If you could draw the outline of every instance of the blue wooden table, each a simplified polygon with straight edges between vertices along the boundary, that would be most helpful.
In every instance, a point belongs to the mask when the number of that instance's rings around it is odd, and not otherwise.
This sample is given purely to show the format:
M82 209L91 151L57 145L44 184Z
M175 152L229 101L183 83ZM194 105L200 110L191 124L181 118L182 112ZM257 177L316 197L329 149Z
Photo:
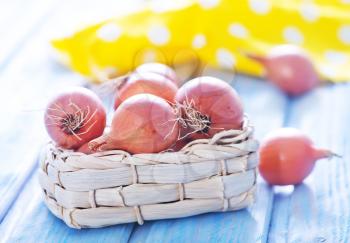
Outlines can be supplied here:
M68 85L84 85L84 79L57 64L52 57L48 40L57 33L71 28L74 21L102 17L101 13L118 14L133 11L142 5L141 1L134 1L125 6L119 2L103 0L93 4L88 1L33 0L29 1L18 0L0 1L0 104L2 113L0 121L0 145L1 150L0 169L0 241L7 242L180 242L350 242L350 226L350 167L347 162L350 154L350 84L332 85L325 85L304 96L292 99L287 97L267 82L248 77L239 76L234 84L243 99L245 110L249 115L256 128L256 135L259 140L271 130L283 126L291 126L299 128L309 135L317 145L329 148L344 157L337 159L319 161L312 175L307 178L303 184L295 187L270 187L259 178L257 202L249 208L235 212L205 214L187 218L146 222L142 227L135 224L127 224L99 229L77 230L69 228L51 214L42 202L42 197L36 174L38 152L47 139L42 119L43 109L48 98L58 90Z

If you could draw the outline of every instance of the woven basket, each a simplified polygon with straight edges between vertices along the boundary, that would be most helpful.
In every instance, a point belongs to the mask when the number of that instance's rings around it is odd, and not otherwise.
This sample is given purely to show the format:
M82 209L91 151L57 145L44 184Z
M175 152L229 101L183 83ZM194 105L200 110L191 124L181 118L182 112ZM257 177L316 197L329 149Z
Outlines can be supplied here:
M96 153L88 155L59 148L50 143L46 146L42 157L39 173L39 181L45 195L45 203L52 213L63 220L69 226L74 228L99 227L123 223L136 222L142 225L144 220L151 220L184 217L209 212L236 210L249 206L254 200L255 192L258 142L253 139L253 128L246 119L242 130L233 130L223 131L217 134L213 138L196 140L188 144L180 152L164 152L156 154L139 154L131 155L124 151L116 150Z

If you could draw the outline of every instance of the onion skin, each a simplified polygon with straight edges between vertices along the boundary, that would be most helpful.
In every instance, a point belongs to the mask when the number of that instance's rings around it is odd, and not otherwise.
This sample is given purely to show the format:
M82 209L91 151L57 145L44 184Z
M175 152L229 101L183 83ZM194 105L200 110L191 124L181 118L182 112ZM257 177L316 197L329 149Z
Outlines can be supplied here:
M94 151L90 149L89 144L88 142L84 144L76 150L76 152L80 152L86 154L90 154L94 153Z
M170 80L175 84L178 86L180 83L180 81L175 72L172 68L164 64L160 63L144 63L136 68L135 72L138 73L154 73L159 74L165 77Z
M177 142L168 149L172 151L174 152L178 152L179 151L189 143L192 141L188 138L183 138L185 139L181 139L177 141L175 141Z
M106 125L106 112L100 99L91 91L85 88L80 87L76 87L60 94L52 99L47 106L44 117L45 126L48 133L52 140L59 146L66 149L77 149L85 143L101 135L103 132ZM72 126L67 127L63 122L64 119L73 123L73 120L84 118L78 127L73 131L69 130Z
M334 155L330 150L315 148L312 142L308 137L298 130L293 128L282 128L276 130L268 135L264 140L261 145L259 153L260 157L259 170L263 178L271 185L295 185L301 183L312 171L317 160L330 157Z
M258 62L264 66L266 71L266 75L269 80L290 96L297 96L307 92L319 85L320 81L316 70L312 62L306 53L299 47L291 45L281 45L272 49L266 56L262 56L251 54L247 54L248 57Z
M177 86L170 80L164 76L156 73L144 72L146 73L135 73L131 74L125 83L121 87L117 92L115 98L114 109L118 108L121 103L128 98L134 95L146 93L155 95L160 97L172 103L174 102L174 98L176 94L177 90Z
M193 139L197 139L211 137L215 134L223 130L236 129L241 129L243 121L243 108L239 97L236 91L227 83L219 79L212 77L203 76L191 80L184 84L178 91L175 98L176 102L181 105L193 102L193 108L210 120L210 124L207 130L194 132L189 136ZM193 128L192 132L196 130ZM184 118L186 119L186 114Z
M89 143L89 147L95 151L100 151L118 149L125 150L133 154L144 153L156 153L167 149L177 141L179 129L177 118L172 107L163 99L150 94L141 94L130 97L122 103L115 112L113 118L111 126L111 130L108 134L93 140Z

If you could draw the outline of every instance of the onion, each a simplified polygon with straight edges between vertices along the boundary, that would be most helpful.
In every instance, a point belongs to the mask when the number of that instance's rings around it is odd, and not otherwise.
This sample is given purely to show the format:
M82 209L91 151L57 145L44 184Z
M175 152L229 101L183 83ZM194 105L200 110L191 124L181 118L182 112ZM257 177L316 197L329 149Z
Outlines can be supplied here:
M89 146L89 142L88 142L84 144L75 151L80 152L86 154L91 154L95 152L91 150Z
M260 148L260 158L259 169L262 176L269 184L276 185L292 185L301 183L311 172L314 168L315 162L319 159L331 157L337 155L328 150L316 148L310 139L300 131L294 128L281 128L269 134L264 140Z
M164 64L160 63L144 63L136 68L136 73L156 73L161 75L172 81L174 84L179 85L180 81L175 72L172 68Z
M44 120L47 131L52 140L58 145L67 149L77 149L85 143L101 135L102 134L106 124L106 112L101 101L99 99L93 92L85 88L78 87L62 93L50 101L46 109Z
M235 90L227 83L219 79L212 77L198 77L184 84L178 91L175 98L178 105L182 108L183 118L187 127L187 129L190 128L190 136L194 139L210 137L223 130L234 129L240 129L243 121L243 110L241 102Z
M174 98L176 94L177 90L177 86L171 81L167 78L159 74L155 73L144 73L138 72L140 73L135 73L131 74L124 84L120 88L117 92L115 98L114 108L116 109L123 101L132 96L138 94L146 93L155 95L160 97L172 103L174 102Z
M179 129L177 118L173 109L165 100L156 96L149 94L139 94L129 98L122 103L115 112L113 118L110 132L94 140L89 143L90 148L95 151L99 150L100 151L118 149L125 150L131 153L154 153L162 151L168 148L177 141Z
M250 54L247 54L247 56L263 65L267 73L267 78L285 92L289 95L296 96L311 90L319 84L319 77L312 62L306 53L299 47L291 45L281 45L272 49L266 56L262 56Z
M175 144L174 144L168 149L175 152L178 152L179 151L189 143L191 142L191 140L187 138L185 138L177 140Z

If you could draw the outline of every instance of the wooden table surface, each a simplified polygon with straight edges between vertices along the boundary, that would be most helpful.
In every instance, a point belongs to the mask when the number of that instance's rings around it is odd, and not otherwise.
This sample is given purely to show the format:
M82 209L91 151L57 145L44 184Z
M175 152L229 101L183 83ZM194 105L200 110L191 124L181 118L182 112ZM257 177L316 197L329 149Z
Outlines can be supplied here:
M73 25L90 20L137 10L144 3L134 0L123 4L119 1L104 0L100 1L18 0L1 0L0 5L0 104L2 112L0 123L0 142L1 146L0 173L0 242L175 242L346 242L350 242L350 197L349 178L350 168L348 162L350 150L350 84L325 85L304 96L292 99L287 97L267 82L248 77L239 76L234 84L243 99L245 109L255 126L257 139L261 139L267 132L282 126L290 126L299 128L309 135L318 146L324 146L344 156L340 159L324 160L319 161L312 175L308 177L304 183L295 187L270 187L259 178L257 200L255 204L247 209L234 212L206 214L187 218L147 222L142 226L135 224L127 224L99 229L76 230L70 228L53 216L43 204L41 191L37 179L37 158L40 147L48 140L43 124L43 112L47 99L58 90L68 85L81 85L85 82L83 78L64 68L55 61L48 40L59 33L71 30Z

